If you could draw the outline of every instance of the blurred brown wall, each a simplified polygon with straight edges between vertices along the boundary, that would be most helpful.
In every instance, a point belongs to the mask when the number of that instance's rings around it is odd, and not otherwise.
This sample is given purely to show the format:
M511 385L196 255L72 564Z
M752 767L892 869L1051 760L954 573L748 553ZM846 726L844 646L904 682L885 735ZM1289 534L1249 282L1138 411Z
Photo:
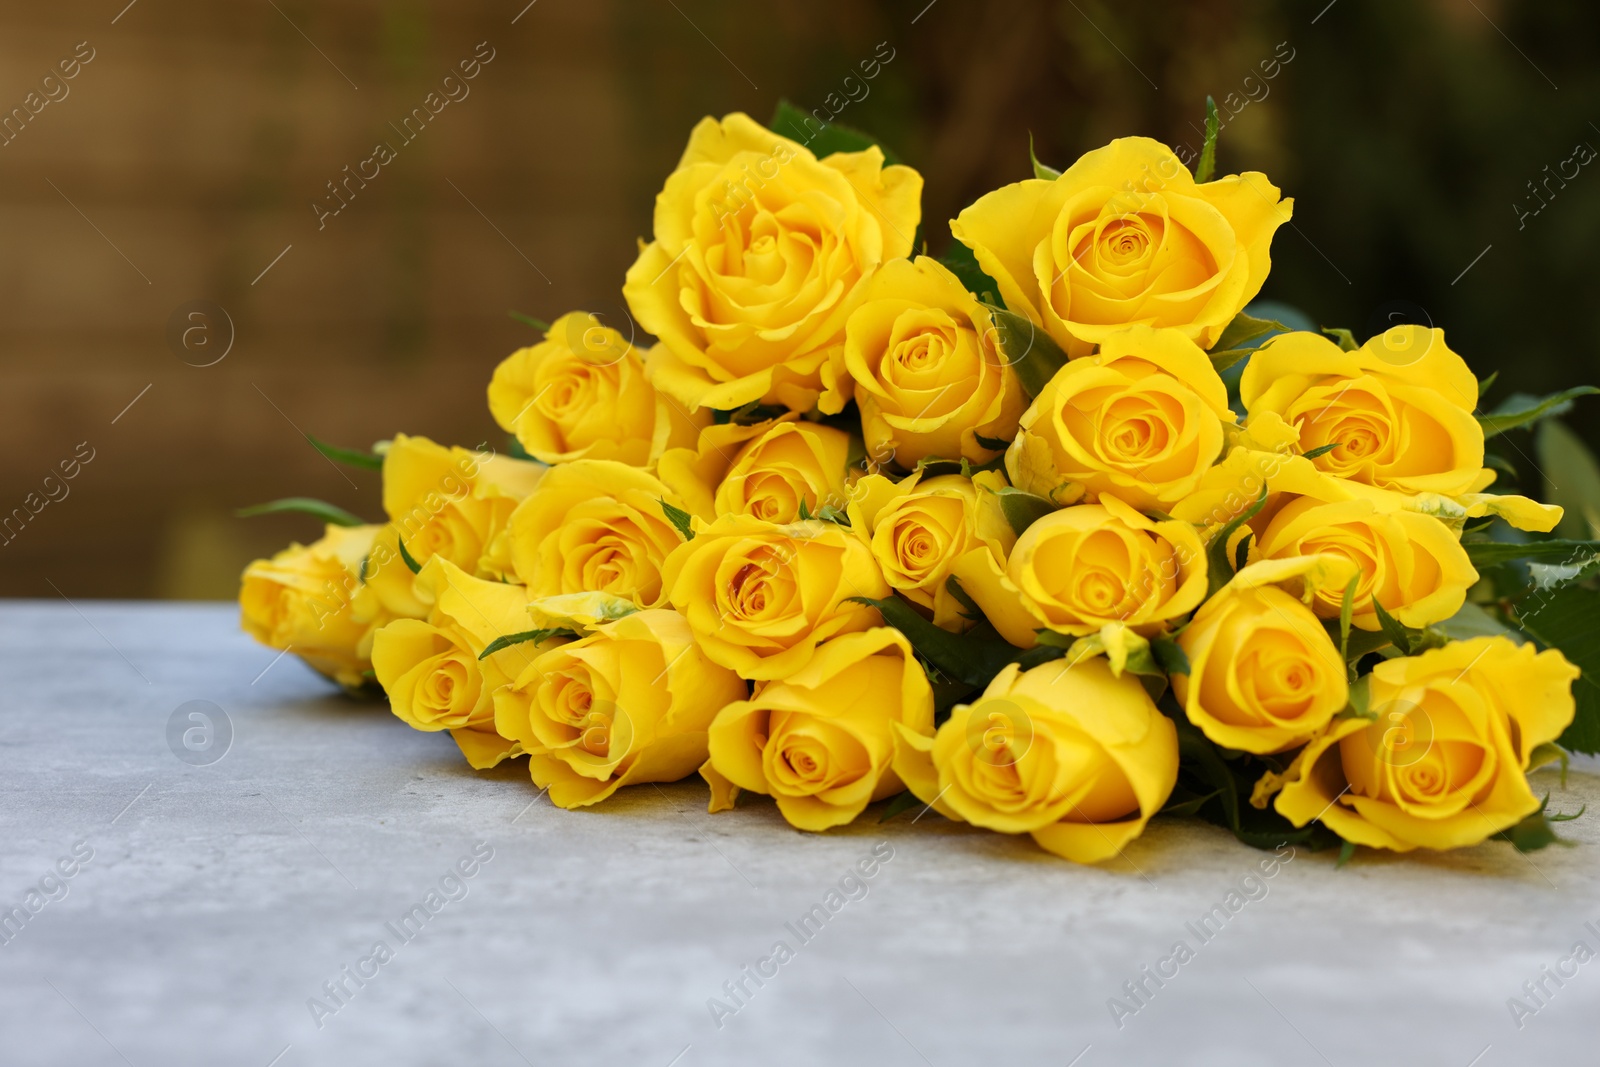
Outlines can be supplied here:
M0 515L43 497L43 479L85 441L95 458L0 551L0 595L231 597L244 562L318 530L304 517L233 519L235 507L280 496L313 495L376 519L377 475L332 467L299 434L360 447L401 430L461 444L504 441L484 410L483 391L495 362L535 334L506 315L512 308L547 320L576 307L621 317L620 280L650 222L651 200L698 117L742 109L765 121L781 96L809 110L845 95L845 80L886 41L895 56L838 119L871 130L926 174L925 237L936 255L950 243L945 219L985 190L1026 175L1028 135L1056 166L1117 135L1144 134L1194 146L1206 93L1225 99L1286 40L1297 57L1222 133L1222 170L1263 169L1296 200L1295 226L1279 234L1266 296L1298 304L1323 322L1362 328L1385 301L1407 300L1440 322L1480 373L1502 366L1501 388L1551 389L1599 377L1600 321L1586 311L1600 231L1600 176L1586 174L1522 231L1509 208L1544 164L1563 159L1579 136L1599 145L1600 69L1591 60L1600 14L1593 4L1420 0L1390 5L1254 0L588 0L140 0L48 5L0 0L0 116L17 106L83 41L95 56L0 153ZM211 367L188 366L167 342L173 311L201 298L225 307L237 334L229 355ZM495 58L407 145L393 129L485 41ZM311 205L385 139L398 153L322 230ZM1490 242L1495 248L1457 285L1451 280Z

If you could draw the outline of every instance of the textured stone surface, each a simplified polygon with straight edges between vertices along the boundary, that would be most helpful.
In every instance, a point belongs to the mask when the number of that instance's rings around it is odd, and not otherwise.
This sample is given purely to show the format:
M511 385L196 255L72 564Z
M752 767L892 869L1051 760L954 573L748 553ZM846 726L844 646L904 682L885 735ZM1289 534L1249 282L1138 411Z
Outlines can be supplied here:
M1565 825L1580 846L1521 857L1504 845L1405 859L1363 852L1341 872L1330 854L1298 854L1206 944L1187 928L1251 873L1264 856L1203 825L1159 819L1118 865L1081 869L1016 840L912 814L813 837L792 832L763 800L712 818L701 784L634 788L598 811L564 813L537 796L520 765L475 775L445 737L408 731L379 705L348 702L297 663L247 641L228 607L54 603L0 605L0 856L0 907L16 907L80 840L94 857L0 949L1 1061L7 1064L585 1064L1043 1064L1398 1064L1455 1067L1591 1061L1600 996L1600 961L1582 966L1518 1031L1506 1002L1581 940L1600 950L1600 834L1595 815ZM167 742L168 718L193 699L220 705L234 729L228 754L207 766L182 763ZM893 859L806 944L787 929L875 847ZM494 855L406 944L388 929L481 841ZM1106 1002L1182 939L1196 952L1119 1030ZM706 1003L782 939L796 953L718 1029ZM319 1028L306 1002L382 940L396 953ZM1562 792L1554 770L1538 776L1566 811L1600 798L1600 765L1581 761Z

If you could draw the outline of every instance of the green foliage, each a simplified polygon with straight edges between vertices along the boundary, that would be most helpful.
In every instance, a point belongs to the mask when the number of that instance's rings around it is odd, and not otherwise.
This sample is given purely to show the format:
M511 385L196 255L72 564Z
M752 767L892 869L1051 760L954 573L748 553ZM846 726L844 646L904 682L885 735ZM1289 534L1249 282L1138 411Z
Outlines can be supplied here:
M1259 318L1240 311L1230 322L1208 354L1219 374L1255 352L1267 341L1278 334L1288 332L1289 328L1277 320Z
M1220 126L1220 119L1214 98L1208 94L1206 101L1205 133L1203 145L1194 174L1194 179L1198 184L1212 181L1215 173L1216 149Z
M573 630L559 627L530 630L501 636L489 643L477 657L481 660L496 652L508 647L525 642L541 642L557 636L570 637L578 636Z
M1600 537L1600 464L1581 438L1557 419L1548 418L1540 424L1535 436L1536 457L1544 477L1544 498L1547 502L1564 507L1565 514L1557 529L1558 536L1571 539Z
M420 573L421 566L410 553L401 538L397 538L397 543L400 555L404 563L410 571L414 574Z
M376 452L365 452L333 446L323 442L308 433L306 438L318 452L333 461L368 470L382 470L384 457Z
M549 324L538 319L513 310L507 313L514 320L529 326L547 335L551 328Z
M1062 172L1040 162L1036 155L1033 135L1030 130L1029 139L1029 154L1034 177L1038 179L1052 181L1060 177Z
M1480 569L1516 560L1551 562L1580 563L1600 552L1600 541L1576 541L1561 539L1551 539L1538 541L1518 542L1486 541L1463 541L1463 547L1474 567Z
M887 822L916 806L920 803L919 799L908 790L900 793L890 798L879 820L880 824Z
M1041 518L1058 510L1052 502L1042 497L1008 486L997 491L1003 513L1009 522L1014 532L1019 536L1030 526Z
M268 514L287 513L303 513L312 515L329 524L350 527L365 525L364 520L332 504L312 498L302 497L289 497L239 509L235 513L237 517L251 517Z
M1600 593L1573 582L1531 592L1514 604L1516 624L1543 646L1557 649L1583 673L1572 685L1577 711L1574 720L1558 740L1565 749L1591 754L1600 753Z
M957 277L972 295L990 305L999 301L999 287L995 280L982 270L972 249L959 242L954 242L939 262Z
M1360 347L1350 329L1335 327L1324 327L1321 332L1337 342L1342 351L1354 351Z
M786 99L780 99L768 128L803 145L820 158L840 152L860 152L876 146L882 151L886 162L890 164L900 164L900 158L872 135L842 123L824 122L797 107Z
M1012 367L1025 391L1031 396L1037 396L1058 370L1067 363L1068 357L1052 338L1030 320L998 306L988 305L996 330L997 339L1001 353Z
M662 498L659 501L665 516L686 542L694 540L695 534L692 528L692 517L689 513L670 504Z
M1258 514L1266 503L1268 492L1267 486L1264 481L1257 499L1247 511L1235 517L1218 530L1207 547L1208 597L1214 594L1229 581L1235 572L1228 554L1227 542L1236 530Z
M1578 386L1540 398L1522 394L1514 394L1488 414L1476 416L1486 438L1494 437L1509 430L1525 427L1547 417L1561 414L1570 409L1572 400L1580 396L1600 393L1600 389L1592 386Z

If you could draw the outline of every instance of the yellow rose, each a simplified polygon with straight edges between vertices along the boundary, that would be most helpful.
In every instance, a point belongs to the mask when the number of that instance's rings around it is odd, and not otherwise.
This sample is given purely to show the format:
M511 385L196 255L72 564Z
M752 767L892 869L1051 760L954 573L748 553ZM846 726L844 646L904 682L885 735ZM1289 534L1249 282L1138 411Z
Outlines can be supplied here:
M432 604L428 620L398 619L378 630L372 643L372 666L390 701L392 713L412 727L424 731L448 730L473 768L489 768L520 751L515 742L495 732L493 693L535 660L541 651L561 642L559 637L540 644L524 642L505 647L480 660L479 656L495 639L528 630L528 592L521 586L475 578L438 555L417 574L416 590Z
M612 460L580 460L554 467L511 516L510 535L516 574L536 598L584 592L599 592L630 600L642 607L659 606L665 598L660 567L667 556L683 539L667 517L662 502L682 509L686 503L651 473Z
M655 201L654 237L628 272L623 293L638 323L662 341L645 363L653 384L691 407L733 408L758 400L809 410L826 387L832 395L823 410L838 412L850 396L828 363L866 279L879 264L908 255L920 218L921 175L907 166L886 166L879 148L816 159L809 150L735 112L720 121L707 117L696 126L681 160Z
M1451 496L1477 492L1492 482L1495 474L1483 467L1484 434L1472 413L1477 403L1478 383L1463 359L1446 346L1442 330L1407 325L1394 327L1349 353L1321 335L1304 332L1280 334L1252 355L1241 377L1240 394L1248 414L1245 426L1253 431L1265 421L1274 433L1279 422L1284 423L1297 452L1314 452L1329 445L1337 446L1311 460L1318 468L1333 476L1407 493L1436 493Z
M1299 496L1278 508L1252 550L1252 557L1270 559L1320 554L1341 556L1355 566L1359 576L1353 599L1352 624L1372 632L1381 629L1374 602L1407 627L1420 628L1450 618L1464 604L1466 592L1479 578L1456 534L1436 517L1364 499L1330 502ZM1327 583L1315 588L1311 607L1323 618L1340 618L1346 587Z
M1190 672L1171 676L1174 694L1192 724L1219 746L1260 754L1275 753L1304 743L1350 703L1346 666L1338 648L1314 613L1303 603L1272 583L1310 575L1308 582L1325 574L1348 581L1349 571L1339 558L1304 557L1265 561L1244 567L1199 609L1176 641L1188 657Z
M848 528L816 520L781 526L745 516L725 516L704 527L668 557L661 573L670 603L686 616L709 659L754 680L785 678L801 668L811 657L818 644L837 635L882 625L878 609L851 601L852 596L880 599L891 593L868 548Z
M861 478L853 488L848 512L853 530L866 541L887 583L911 602L930 611L936 626L959 632L971 624L947 583L960 565L975 568L1001 566L1017 537L1000 507L997 491L1005 486L1004 476L990 470L970 477L954 474L922 479L920 471L898 482L877 474ZM976 554L977 560L965 561L969 554Z
M423 618L429 607L414 591L414 574L400 551L401 544L418 568L437 554L472 575L490 579L502 579L513 571L507 529L512 510L537 484L546 469L540 464L458 447L446 448L425 438L396 434L383 460L383 507L391 522L376 537L366 567L366 581L385 610L398 617Z
M1182 521L1153 521L1107 493L1095 505L1072 505L1034 521L1017 540L1002 569L986 558L965 559L956 569L957 577L1002 636L1019 647L1034 647L1036 629L1044 628L1076 637L1098 632L1108 623L1120 623L1148 636L1195 609L1207 594L1206 550L1193 526Z
M929 257L886 263L868 283L863 301L846 322L843 367L853 381L868 453L879 465L894 460L906 468L927 457L962 458L985 463L1001 451L982 445L978 437L1010 442L1027 401L1017 377L997 345L998 333L989 313L948 269Z
M697 647L688 624L677 612L645 609L596 628L589 636L543 653L494 696L495 722L500 733L517 741L528 754L531 779L561 808L575 808L597 803L627 784L673 781L692 773L707 759L707 730L717 711L746 695L746 685L731 671L714 665Z
M359 583L361 565L381 527L374 525L347 527L328 525L322 538L309 546L294 544L267 559L253 561L243 572L239 597L242 628L256 640L272 648L295 651L310 667L348 688L360 687L369 668L372 630L383 621L374 605L370 611L356 611L358 603L372 599Z
M1207 355L1177 331L1135 327L1110 337L1095 356L1072 360L1057 371L1021 419L1021 430L1006 455L1006 466L1014 486L1063 504L1082 498L1092 502L1102 493L1110 493L1139 509L1166 509L1191 493L1224 450L1225 428L1234 422L1225 386Z
M643 361L628 341L589 312L571 312L554 321L540 344L520 349L498 364L488 388L489 409L501 428L514 434L523 449L542 463L553 464L584 458L611 459L635 466L650 466L666 448L692 444L699 429L710 423L710 413L694 415L653 388L645 378Z
M1114 856L1141 833L1150 817L1162 808L1176 781L1179 758L1176 730L1132 673L1116 677L1103 657L1093 657L1070 666L1059 660L1022 672L1016 663L1002 669L972 706L958 706L932 739L898 727L894 769L914 795L947 817L1007 833L1029 833L1044 849L1073 861L1091 864Z
M694 513L710 516L746 514L775 523L798 521L802 502L812 516L825 506L844 507L851 441L843 430L799 419L792 412L777 420L742 426L732 423L709 426L700 433L696 449L674 449L661 456L657 474L686 500Z
M989 193L964 210L950 226L956 238L972 248L981 267L996 281L1007 307L1043 327L1072 357L1085 355L1119 329L1134 324L1176 328L1202 348L1211 348L1225 327L1259 291L1270 270L1269 249L1274 230L1289 220L1293 204L1260 173L1252 172L1198 184L1169 148L1147 138L1123 138L1085 155L1054 181L1029 179Z
M895 723L923 736L933 733L933 699L928 680L905 638L896 629L883 627L845 635L822 644L806 666L780 679L759 684L751 698L730 703L718 715L709 729L710 779L719 774L735 787L772 795L785 819L800 830L819 831L851 822L870 803L900 792L903 787L892 769ZM712 805L713 812L731 804L731 795Z
M1376 718L1342 718L1309 743L1290 768L1275 807L1298 827L1318 818L1347 842L1402 851L1418 848L1447 849L1475 845L1540 809L1525 777L1534 748L1558 737L1576 713L1570 686L1581 673L1555 650L1539 652L1530 644L1518 645L1502 635L1455 642L1413 657L1391 659L1377 665L1370 676L1369 710Z

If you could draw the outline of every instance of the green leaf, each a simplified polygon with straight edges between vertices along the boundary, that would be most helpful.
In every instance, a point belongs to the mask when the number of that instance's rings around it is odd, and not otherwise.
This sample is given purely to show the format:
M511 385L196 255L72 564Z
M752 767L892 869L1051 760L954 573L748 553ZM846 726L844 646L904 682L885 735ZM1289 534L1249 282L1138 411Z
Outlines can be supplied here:
M1045 516L1058 510L1054 504L1045 498L1009 486L997 490L996 494L1000 501L1002 511L1010 523L1014 532L1019 536L1032 524Z
M1542 809L1529 816L1510 828L1494 835L1495 839L1511 842L1518 852L1533 852L1555 844L1571 847L1575 843L1557 835Z
M1205 136L1202 149L1194 175L1194 182L1199 183L1209 182L1214 178L1215 168L1216 147L1220 128L1220 122L1216 104L1212 96L1208 94L1206 100Z
M879 821L880 824L887 822L922 802L908 790L892 796L889 800Z
M952 633L936 626L916 611L909 602L897 596L879 599L852 596L851 601L877 607L887 624L901 631L918 654L950 679L975 687L986 685L1005 664L1022 652L1002 639L986 621L963 634ZM1049 650L1058 656L1059 650Z
M1358 573L1352 576L1343 593L1339 619L1341 656L1348 664L1349 660L1349 646L1354 597L1361 575Z
M1542 646L1557 649L1582 672L1571 688L1576 704L1576 717L1557 741L1564 749L1593 755L1600 752L1600 593L1573 583L1535 592L1525 598L1530 604L1514 603L1517 624Z
M1487 394L1497 379L1499 374L1498 369L1482 379L1478 380L1478 397L1481 403L1483 396Z
M1558 420L1551 418L1541 423L1535 436L1536 453L1544 479L1544 501L1564 507L1565 513L1557 529L1558 536L1569 538L1600 537L1600 463L1579 436Z
M397 537L397 543L400 555L407 568L414 574L420 573L421 566L410 553L406 547L402 539Z
M383 456L375 453L343 448L326 444L307 432L305 436L315 449L330 460L363 469L374 470L381 470L383 465Z
M514 320L529 326L546 334L548 334L551 328L549 324L543 321L513 310L508 312L509 316Z
M665 516L672 524L686 542L694 539L695 534L692 528L692 517L689 513L670 504L662 498L659 500ZM802 500L801 505L803 511L805 506Z
M1337 328L1323 327L1321 333L1335 340L1343 351L1356 351L1360 346L1355 340L1352 331L1346 328Z
M508 647L525 642L540 642L556 636L578 637L574 630L557 627L530 630L501 636L489 643L477 657L481 660L496 652Z
M785 98L779 101L769 128L804 145L820 158L839 152L860 152L876 146L882 151L886 162L890 164L900 163L900 158L868 133L841 123L825 122L795 106Z
M956 276L971 294L987 303L995 303L998 299L999 284L980 267L973 250L959 242L954 242L939 262Z
M756 425L773 420L787 413L789 409L776 405L765 405L758 401L751 401L730 413L727 421L735 425L746 426Z
M828 504L821 507L815 516L816 519L847 527L851 525L848 515L845 511L834 505Z
M1037 396L1058 370L1067 363L1068 357L1052 338L1028 319L1004 308L987 304L995 326L999 350L1016 374L1024 390L1031 396Z
M1340 442L1335 441L1308 451L1302 453L1302 457L1308 459L1315 459L1332 451L1339 446Z
M326 523L348 527L364 525L364 520L332 504L312 498L300 497L290 497L239 509L234 513L241 518L270 514L298 512L313 515Z
M1209 587L1208 596L1213 594L1229 581L1234 573L1227 550L1227 542L1238 528L1256 516L1265 505L1268 493L1267 485L1264 481L1258 498L1250 508L1225 524L1213 537L1207 548L1208 580Z
M1170 637L1162 635L1150 639L1150 650L1156 661L1167 675L1188 674L1192 671L1187 655L1181 646Z
M1512 429L1524 427L1547 417L1564 413L1576 397L1600 393L1600 389L1592 386L1578 386L1540 398L1517 394L1510 397L1489 414L1476 416L1486 438L1493 437Z
M960 582L955 575L948 575L944 587L963 608L963 616L971 621L980 621L984 619L983 613L971 596L966 593Z
M993 438L974 433L974 439L979 445L987 450L1003 452L1009 448L1011 442L1003 438Z
M1583 563L1600 551L1600 541L1575 541L1559 539L1517 543L1494 541L1464 541L1462 545L1474 567L1481 568L1515 560L1554 561L1575 564Z
M1248 560L1249 549L1252 535L1248 533L1240 539L1234 550L1233 568L1235 573L1244 568Z
M1034 139L1030 130L1029 137L1029 154L1034 176L1037 179L1052 181L1060 177L1062 172L1040 162L1035 152Z
M1341 845L1339 855L1336 861L1335 869L1342 869L1350 860L1354 855L1357 845L1351 841L1344 841Z
M1392 617L1375 596L1372 600L1372 606L1377 616L1381 629L1387 640L1405 655L1409 655L1413 650L1413 636L1416 632L1409 629Z
M1279 333L1289 332L1289 328L1277 320L1260 318L1240 311L1228 324L1208 354L1216 370L1220 373L1257 351L1264 343Z
M1560 762L1560 782L1562 789L1566 788L1570 759L1567 752L1554 743L1546 742L1536 745L1530 754L1528 772L1532 771L1553 762ZM1559 816L1554 821L1563 821L1577 816Z

